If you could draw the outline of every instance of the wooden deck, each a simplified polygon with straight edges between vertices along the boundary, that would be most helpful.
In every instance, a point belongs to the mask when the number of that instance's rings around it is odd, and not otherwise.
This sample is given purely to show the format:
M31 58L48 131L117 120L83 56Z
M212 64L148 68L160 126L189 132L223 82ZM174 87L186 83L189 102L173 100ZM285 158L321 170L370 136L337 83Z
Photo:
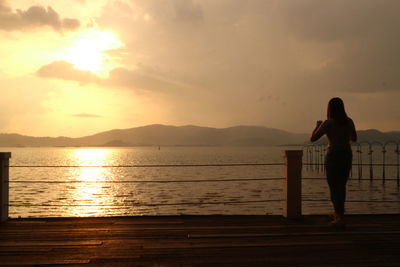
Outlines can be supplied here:
M348 226L346 230L333 229L327 226L329 220L327 216L305 216L299 220L287 220L280 216L194 216L148 217L82 218L27 219L14 219L0 225L0 265L15 265L110 266L339 266L400 266L400 215L355 215L348 217Z

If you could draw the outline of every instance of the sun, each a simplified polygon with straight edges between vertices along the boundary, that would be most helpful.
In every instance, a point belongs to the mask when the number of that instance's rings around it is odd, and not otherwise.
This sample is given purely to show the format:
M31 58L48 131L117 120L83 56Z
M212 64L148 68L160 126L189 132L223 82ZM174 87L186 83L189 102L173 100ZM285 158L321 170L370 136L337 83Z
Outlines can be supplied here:
M74 65L75 68L81 70L89 71L93 73L100 74L111 68L113 64L110 56L106 52L110 50L119 48L123 46L122 42L118 40L114 34L108 31L104 31L91 29L79 32L71 41L70 45L64 53L62 59Z

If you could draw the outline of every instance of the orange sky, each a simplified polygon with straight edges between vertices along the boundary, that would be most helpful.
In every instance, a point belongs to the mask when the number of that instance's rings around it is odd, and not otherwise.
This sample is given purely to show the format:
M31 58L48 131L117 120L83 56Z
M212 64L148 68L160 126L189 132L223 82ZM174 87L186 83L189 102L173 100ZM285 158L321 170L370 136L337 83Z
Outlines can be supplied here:
M344 99L348 113L354 120L358 129L400 130L400 60L398 26L400 22L400 1L354 0L350 1L288 0L148 0L144 1L126 0L78 0L62 1L0 0L0 88L2 95L0 102L0 132L42 136L82 136L116 128L128 128L156 123L174 125L190 124L214 127L226 127L236 125L259 125L296 132L311 132L316 120L325 118L327 101L332 97L338 96Z

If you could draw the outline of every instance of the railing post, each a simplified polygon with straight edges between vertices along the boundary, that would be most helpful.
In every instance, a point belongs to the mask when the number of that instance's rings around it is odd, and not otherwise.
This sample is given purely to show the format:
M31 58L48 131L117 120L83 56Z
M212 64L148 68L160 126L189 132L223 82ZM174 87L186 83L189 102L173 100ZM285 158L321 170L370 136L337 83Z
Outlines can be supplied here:
M302 158L303 150L286 150L284 154L286 165L285 174L286 178L284 188L285 200L284 198L283 216L290 219L297 218L301 217L302 213L301 190L302 164Z
M11 153L9 152L0 152L0 222L4 222L8 219L9 197L9 160L11 157Z

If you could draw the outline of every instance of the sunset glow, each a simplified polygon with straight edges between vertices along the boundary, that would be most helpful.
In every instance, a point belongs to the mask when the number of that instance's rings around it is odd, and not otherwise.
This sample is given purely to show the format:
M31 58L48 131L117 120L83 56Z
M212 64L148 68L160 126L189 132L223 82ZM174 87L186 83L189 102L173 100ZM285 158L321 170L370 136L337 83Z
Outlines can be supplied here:
M68 50L64 52L62 59L73 64L76 69L89 71L95 73L101 73L117 65L111 61L109 55L107 55L107 51L122 47L122 42L117 39L113 33L107 31L93 30L86 30L81 32L76 36Z
M41 0L0 0L0 89L1 93L0 133L17 133L30 136L57 136L80 137L114 129L125 129L153 124L176 125L193 125L221 128L242 125L253 125L284 130L296 133L308 133L314 121L326 119L326 103L333 97L340 97L346 103L347 111L356 122L358 129L376 129L382 131L399 131L400 119L400 91L398 26L400 22L400 1L354 0L350 1L288 0L262 0L254 1L232 0L148 0L144 1L128 0L77 0L63 1Z

